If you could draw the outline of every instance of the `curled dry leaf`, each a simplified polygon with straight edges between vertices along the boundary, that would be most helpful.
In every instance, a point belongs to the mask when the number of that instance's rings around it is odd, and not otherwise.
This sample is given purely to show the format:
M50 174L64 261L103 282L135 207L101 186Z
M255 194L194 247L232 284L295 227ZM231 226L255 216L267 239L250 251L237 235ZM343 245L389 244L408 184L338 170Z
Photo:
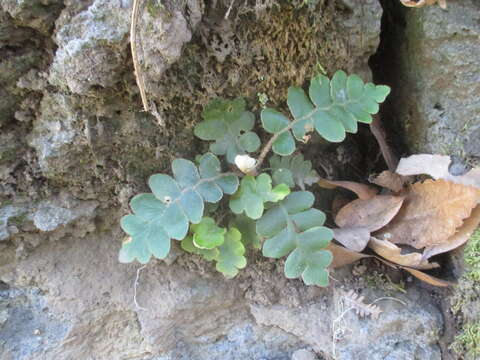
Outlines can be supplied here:
M416 252L412 252L407 254L402 254L402 249L394 244L388 241L381 240L371 237L368 245L374 252L388 260L394 263L399 265L406 266L418 269L430 269L439 267L438 263L429 263L428 260L424 260L421 253Z
M375 196L378 192L378 190L371 186L365 184L349 181L337 181L320 178L318 182L319 186L324 187L322 188L332 189L337 187L341 187L351 191L355 193L360 199L369 199Z
M420 270L392 263L384 259L378 258L380 260L385 264L393 268L397 269L401 269L405 270L417 278L422 281L430 284L434 286L442 287L446 287L450 286L455 285L455 283L441 279L426 273Z
M363 254L358 252L352 251L342 246L330 243L327 249L331 252L333 256L333 260L329 267L333 269L347 265L351 264L361 259L371 257L370 255Z
M387 170L376 176L372 176L369 181L375 184L390 190L396 193L400 192L404 189L404 185L408 182L409 179L405 177Z
M376 233L375 237L385 239L397 244L406 244L419 249L446 243L455 232L458 227L462 225L464 219L470 216L472 210L476 205L479 199L479 189L442 180L427 180L424 182L411 185L403 206L393 220L385 227Z
M348 307L352 307L356 313L360 317L364 317L371 316L372 319L377 319L382 311L377 305L371 304L367 304L364 302L365 296L360 296L353 290L346 292L342 292L342 299L346 302Z
M333 260L329 267L333 269L347 265L351 264L364 258L369 258L373 256L352 251L342 246L331 243L327 249L331 252L333 256ZM403 269L407 271L419 279L432 285L444 287L454 285L453 283L440 279L416 269L411 268L396 264L379 257L375 256L374 257L390 267L397 269Z
M446 287L455 285L455 283L444 280L428 274L416 269L401 266L401 268L402 268L407 271L414 276L421 280L434 286L441 287Z
M433 256L438 254L447 252L456 248L462 245L467 242L473 233L480 224L480 206L477 206L472 212L469 218L465 220L462 226L458 228L456 233L448 239L448 241L443 244L428 247L424 250L423 255L423 259L428 259Z
M372 232L380 229L390 222L400 210L404 199L402 196L382 195L378 195L368 200L357 199L349 203L340 210L335 218L335 223L342 228L346 227L350 228L357 227L362 227L367 229Z
M425 174L430 176L435 179L442 179L459 184L477 187L480 188L480 168L474 168L465 174L457 176L450 174L449 169L451 161L450 156L423 154L419 154L417 155L413 155L409 157L401 159L396 170L397 174L405 176Z
M361 227L353 227L351 228L342 228L332 229L334 233L334 239L336 240L347 248L354 251L360 252L364 250L368 243L370 239L370 232L367 228Z
M446 0L399 0L403 3L402 4L408 7L413 7L418 8L422 7L426 5L432 5L436 3L443 9L446 9L447 5Z

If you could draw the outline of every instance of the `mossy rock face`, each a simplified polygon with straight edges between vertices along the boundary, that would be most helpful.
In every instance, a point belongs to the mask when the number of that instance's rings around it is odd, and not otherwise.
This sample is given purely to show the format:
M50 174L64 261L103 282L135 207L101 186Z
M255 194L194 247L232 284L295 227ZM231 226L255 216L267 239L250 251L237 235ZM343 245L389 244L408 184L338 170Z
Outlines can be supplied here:
M120 6L117 10L109 1L97 0L87 12L74 15L69 22L59 23L56 37L59 47L50 68L49 81L52 87L44 89L27 143L35 149L42 176L47 179L46 188L68 188L78 197L87 199L98 196L110 203L118 201L115 196L127 185L137 189L145 189L146 180L153 173L168 172L171 159L180 156L190 158L206 150L206 145L193 137L193 128L199 120L203 106L217 96L229 98L244 96L252 110L259 110L258 93L267 94L270 105L284 106L288 87L292 85L303 85L319 71L327 71L330 75L339 68L350 72L367 69L367 58L359 56L374 50L378 40L380 9L378 4L368 4L372 9L360 24L360 9L322 1L310 8L283 1L261 11L245 4L234 6L227 20L224 16L229 4L219 4L214 10L198 5L186 15L184 2L167 3L161 6L154 0L142 4L139 20L139 57L145 73L147 94L150 100L156 102L165 126L159 126L155 118L141 109L131 61L125 61L128 47L128 26L123 25L107 31L92 29L91 24L98 23L100 27L110 29L116 21L129 19L129 10ZM362 28L366 34L375 33L361 45L355 35ZM103 58L112 50L119 54L115 59ZM77 32L80 39L77 47L73 46ZM176 35L172 41L172 30Z

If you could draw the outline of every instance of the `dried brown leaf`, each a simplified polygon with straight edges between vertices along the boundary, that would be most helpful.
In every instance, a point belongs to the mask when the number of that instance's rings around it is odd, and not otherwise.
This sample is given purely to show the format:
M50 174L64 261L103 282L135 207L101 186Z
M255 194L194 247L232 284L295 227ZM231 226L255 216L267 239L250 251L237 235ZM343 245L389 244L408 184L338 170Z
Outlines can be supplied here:
M404 267L400 267L407 271L414 276L421 280L434 286L441 287L446 287L455 285L455 283L441 279L438 278L418 270L412 268Z
M417 0L419 1L411 0L399 0L403 3L402 4L408 7L413 7L418 8L422 7L426 5L432 5L436 3L443 9L446 9L447 5L446 0Z
M341 208L342 208L350 202L352 201L351 199L346 197L339 194L337 194L334 198L332 202L331 209L331 214L334 219L336 215L337 215Z
M401 159L396 170L397 174L405 176L425 174L430 176L435 179L442 179L459 184L477 187L480 188L480 168L474 168L465 174L459 176L451 175L449 171L451 160L450 156L423 154L419 154L417 155L413 155L409 157Z
M399 265L406 266L418 269L430 269L439 267L438 263L430 263L422 257L422 253L413 252L406 254L402 254L402 249L394 244L388 241L381 240L371 237L368 245L374 252L388 260L394 263Z
M371 257L370 255L367 255L350 250L342 246L330 243L327 250L331 251L333 256L333 260L330 266L332 269L340 267L351 264L361 259Z
M369 199L375 196L378 192L378 190L368 185L360 183L349 181L337 181L320 178L318 182L319 186L324 187L322 188L332 189L337 187L341 187L351 191L355 193L360 199Z
M390 190L396 193L400 192L404 189L404 185L408 182L408 178L405 177L387 170L376 176L372 176L369 181L375 184Z
M477 204L479 197L479 189L441 180L428 180L424 182L411 185L402 208L389 224L378 232L375 236L396 243L409 245L418 249L446 243L455 232L458 227L462 225L464 219L470 216L471 211Z
M346 292L342 291L342 297L345 302L351 307L355 310L356 314L360 317L366 317L371 316L372 319L377 319L382 311L377 305L371 304L366 304L364 301L364 296L360 296L353 290Z
M332 229L334 233L334 239L336 240L347 248L354 251L360 252L364 250L368 243L370 239L370 232L367 228L361 227L354 227L352 228L340 228Z
M420 270L415 269L400 265L392 263L384 259L378 258L380 260L385 264L393 268L398 269L403 269L422 281L430 284L434 286L445 287L455 285L455 283L438 278L434 276L428 274Z
M368 200L357 199L349 203L340 210L335 218L335 223L340 227L363 227L372 232L380 229L390 222L398 212L402 205L404 199L402 196L382 195L378 195Z
M462 226L458 228L456 233L448 239L448 241L443 244L438 245L429 247L426 248L423 253L423 258L428 259L433 256L438 254L447 252L456 248L462 245L467 242L473 233L480 224L480 206L477 206L472 212L469 218L465 220Z

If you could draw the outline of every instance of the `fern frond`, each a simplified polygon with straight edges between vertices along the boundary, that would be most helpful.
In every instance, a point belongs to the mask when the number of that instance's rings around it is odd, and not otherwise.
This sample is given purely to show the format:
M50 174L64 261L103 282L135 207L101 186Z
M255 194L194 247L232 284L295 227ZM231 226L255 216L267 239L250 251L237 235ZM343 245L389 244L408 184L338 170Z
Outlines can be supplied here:
M284 270L286 278L302 278L306 285L312 285L327 286L329 281L327 268L332 260L332 254L326 248L333 237L333 231L323 226L326 217L321 211L311 208L314 202L314 195L306 190L292 193L265 213L257 223L257 233L266 239L263 245L263 255L267 257L278 258L288 255Z
M288 117L273 108L265 108L261 114L262 124L266 131L274 135L272 142L272 150L283 157L292 154L296 148L294 138L304 142L306 134L314 130L326 140L332 142L340 142L344 140L347 132L356 133L358 129L357 122L372 123L372 115L379 111L379 103L383 102L391 90L388 86L365 83L356 75L348 75L342 71L337 71L330 81L325 75L318 75L311 80L308 97L302 88L296 87L290 87L288 91L287 103L294 120L290 121Z
M198 169L192 161L181 159L175 159L172 163L173 178L165 174L157 174L150 176L149 185L153 193L139 194L131 200L130 205L134 214L125 215L121 221L121 227L131 238L122 245L120 256L120 262L130 262L136 259L142 263L147 263L152 255L161 259L168 255L170 248L170 239L183 240L187 234L190 222L195 224L201 221L204 211L204 202L216 203L223 197L223 193L232 194L236 192L239 182L237 176L231 173L221 173L220 160L210 152L200 157Z

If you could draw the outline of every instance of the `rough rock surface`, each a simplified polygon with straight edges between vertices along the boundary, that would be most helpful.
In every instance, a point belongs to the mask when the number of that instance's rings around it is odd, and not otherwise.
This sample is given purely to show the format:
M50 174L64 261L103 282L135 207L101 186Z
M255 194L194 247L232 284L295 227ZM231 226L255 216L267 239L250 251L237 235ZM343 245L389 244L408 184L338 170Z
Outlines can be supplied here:
M271 104L281 105L290 84L302 84L321 67L331 74L338 68L370 77L367 61L379 43L381 8L377 1L319 1L310 9L295 3L257 2L256 6L236 1L228 17L224 18L231 1L207 3L197 0L174 2L144 1L141 10L139 34L141 41L140 61L145 70L148 97L157 104L167 126L160 128L153 117L142 111L129 50L130 0L58 0L26 1L0 0L0 358L16 360L41 359L138 359L149 360L206 359L302 359L331 357L334 351L338 359L441 359L437 343L443 322L430 296L421 296L415 284L407 285L407 294L393 293L405 305L389 299L378 302L384 311L378 320L362 319L350 311L343 315L338 289L342 286L363 292L369 302L385 296L385 288L373 288L353 277L348 270L333 275L340 280L327 289L305 286L299 281L288 281L283 277L282 263L249 256L249 267L234 280L227 281L202 260L175 249L166 261L153 261L140 272L138 264L123 265L116 260L123 234L117 225L132 195L145 189L145 181L151 173L168 171L171 158L182 156L191 159L203 145L194 140L192 130L204 105L215 96L244 96L253 109L258 109L257 93L266 93ZM355 137L350 137L343 145L322 148L322 165L338 176L346 176L362 160ZM136 275L140 274L134 299Z
M385 2L390 12L389 36L386 41L390 51L384 64L387 78L394 79L392 83L394 91L390 99L393 111L388 118L401 126L404 132L404 138L411 152L422 152L455 155L465 161L474 164L480 159L480 146L477 140L480 136L480 103L477 98L480 91L480 74L477 67L480 62L480 3L475 0L466 0L450 5L446 11L437 6L431 6L420 9L407 9Z

